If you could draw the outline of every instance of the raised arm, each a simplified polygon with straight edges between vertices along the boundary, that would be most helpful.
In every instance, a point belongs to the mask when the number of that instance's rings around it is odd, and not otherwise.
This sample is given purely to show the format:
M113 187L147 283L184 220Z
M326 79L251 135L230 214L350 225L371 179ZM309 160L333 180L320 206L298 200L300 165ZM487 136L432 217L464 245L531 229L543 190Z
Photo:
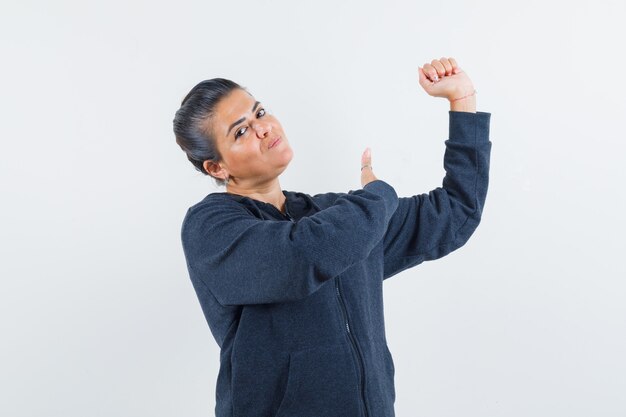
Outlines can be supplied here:
M257 304L294 301L310 295L328 280L338 275L355 263L366 258L372 249L382 238L398 203L398 198L393 187L381 180L375 180L365 185L363 189L352 191L338 199L334 205L296 222L263 220L255 217L243 206L231 200L218 200L199 203L188 210L181 229L183 247L191 279L211 292L218 302L223 305Z
M419 83L430 96L446 98L450 102L449 121L449 139L445 141L444 168L446 172L441 186L427 193L401 198L384 237L384 279L427 260L434 260L444 256L465 244L480 222L488 188L491 144L489 140L490 113L476 111L475 90L466 73L460 69L453 58L441 58L419 68Z
M399 204L390 222L384 238L384 280L424 261L437 259L444 256L465 244L480 222L488 188L491 144L489 134L490 113L480 112L473 113L449 111L449 139L445 141L444 168L446 172L442 186L423 194L399 198Z

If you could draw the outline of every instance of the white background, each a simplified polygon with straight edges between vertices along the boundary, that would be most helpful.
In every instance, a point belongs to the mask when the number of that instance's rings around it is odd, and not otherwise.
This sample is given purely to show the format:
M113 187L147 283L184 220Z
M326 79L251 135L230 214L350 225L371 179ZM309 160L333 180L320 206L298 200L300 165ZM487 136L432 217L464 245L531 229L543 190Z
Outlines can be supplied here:
M418 84L418 67L443 56L455 58L477 87L477 110L492 113L490 186L481 224L466 246L435 262L427 262L385 281L386 334L396 367L397 416L483 416L626 416L626 316L624 122L625 107L623 27L626 9L623 1L423 2L295 1L179 2L127 1L2 1L0 17L1 259L0 266L0 416L213 416L219 355L188 276L180 240L180 225L187 208L217 188L209 178L194 170L174 140L171 122L183 96L200 80L225 77L244 85L279 117L294 151L294 159L280 178L283 189L312 193L358 189L361 152L370 145L375 173L404 196L427 192L441 184L449 105L445 99L429 97Z

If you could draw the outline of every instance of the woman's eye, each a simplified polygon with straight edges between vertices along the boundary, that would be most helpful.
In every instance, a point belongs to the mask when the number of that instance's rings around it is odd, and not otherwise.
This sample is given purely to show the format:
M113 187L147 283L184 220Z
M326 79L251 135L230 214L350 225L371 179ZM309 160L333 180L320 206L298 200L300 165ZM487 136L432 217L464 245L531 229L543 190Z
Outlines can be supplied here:
M244 133L247 128L248 127L245 127L240 129L235 133L235 137L236 139ZM263 108L261 108L257 113L257 117L263 117L266 113L265 109ZM243 133L242 131L243 129Z
M246 131L244 130L248 128L242 128L240 129L236 132L235 137L236 139L243 134L242 130Z

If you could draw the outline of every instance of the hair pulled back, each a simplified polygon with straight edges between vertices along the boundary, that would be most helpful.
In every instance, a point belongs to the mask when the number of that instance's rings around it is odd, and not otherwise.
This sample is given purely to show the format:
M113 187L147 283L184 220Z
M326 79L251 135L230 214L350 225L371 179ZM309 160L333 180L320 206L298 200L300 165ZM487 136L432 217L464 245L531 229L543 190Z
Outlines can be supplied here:
M211 119L220 100L236 89L248 90L233 81L223 78L214 78L209 80L204 80L193 87L182 101L181 106L176 112L173 122L173 126L176 142L186 154L188 159L198 171L213 178L218 186L227 185L225 180L211 176L204 168L202 163L207 160L218 162L222 159L216 144L216 140L210 127Z

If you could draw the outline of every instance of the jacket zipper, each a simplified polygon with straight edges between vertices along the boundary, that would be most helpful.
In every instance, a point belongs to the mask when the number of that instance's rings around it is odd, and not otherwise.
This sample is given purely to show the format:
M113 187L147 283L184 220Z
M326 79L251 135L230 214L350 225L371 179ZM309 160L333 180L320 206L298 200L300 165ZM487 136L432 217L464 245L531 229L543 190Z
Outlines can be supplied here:
M340 303L347 332L353 348L356 352L359 360L360 372L361 379L360 384L363 406L365 417L368 417L368 413L367 408L365 397L365 388L364 365L359 350L357 349L356 342L352 333L349 326L345 305L340 292L339 285L339 281L336 277L335 281L335 285L338 298Z
M287 203L287 201L285 201L285 213L284 217L285 217L291 221L291 222L295 223L295 221L291 216L288 210Z
M346 328L353 350L357 353L360 370L360 374L361 378L360 384L361 394L365 416L365 417L369 416L366 403L365 396L365 387L364 366L362 358L356 344L356 341L353 336L349 326L345 304L341 296L339 285L339 280L335 278L335 285L337 293L338 298L341 306L343 317L346 324ZM285 200L285 213L284 217L295 223L295 220L291 216L288 210L287 203Z

